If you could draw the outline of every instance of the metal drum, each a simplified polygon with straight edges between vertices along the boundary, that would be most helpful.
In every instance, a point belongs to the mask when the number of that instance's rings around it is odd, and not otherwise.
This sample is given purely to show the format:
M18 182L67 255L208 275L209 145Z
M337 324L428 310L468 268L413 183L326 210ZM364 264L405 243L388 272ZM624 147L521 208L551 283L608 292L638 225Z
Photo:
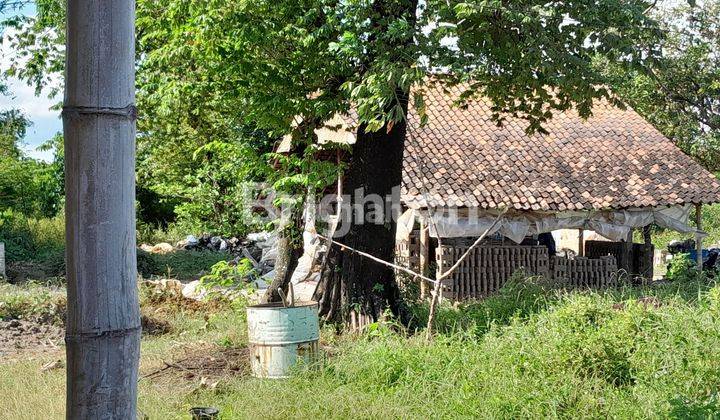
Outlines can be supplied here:
M285 307L280 303L263 304L247 307L248 332L251 362L251 366L254 376L261 378L284 378L288 376L291 368L300 362L307 365L317 360L319 353L319 335L318 306L317 302L298 302L297 305Z

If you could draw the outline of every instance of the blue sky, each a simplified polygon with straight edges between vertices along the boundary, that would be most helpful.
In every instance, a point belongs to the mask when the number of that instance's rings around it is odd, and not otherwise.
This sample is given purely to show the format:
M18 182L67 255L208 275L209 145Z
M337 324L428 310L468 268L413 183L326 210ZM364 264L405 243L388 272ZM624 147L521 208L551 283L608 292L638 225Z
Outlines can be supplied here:
M53 111L48 108L63 99L59 96L53 99L48 99L46 94L35 96L34 89L18 79L10 79L6 81L10 91L10 96L0 96L0 110L12 108L20 109L33 123L29 129L24 140L26 153L31 157L48 160L52 159L52 152L42 152L35 150L38 146L62 130L62 123L59 117L59 111ZM6 69L8 58L12 53L4 42L0 47L0 69ZM21 12L30 16L35 13L34 6L27 6ZM8 16L0 13L0 21Z

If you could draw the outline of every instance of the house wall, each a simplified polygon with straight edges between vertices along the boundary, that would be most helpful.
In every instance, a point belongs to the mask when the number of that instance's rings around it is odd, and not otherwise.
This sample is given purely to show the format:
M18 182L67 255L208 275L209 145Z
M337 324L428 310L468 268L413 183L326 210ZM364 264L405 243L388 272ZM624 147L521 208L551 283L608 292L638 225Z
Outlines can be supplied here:
M569 249L578 254L579 252L579 231L576 229L562 229L551 232L556 243L556 249L559 251L563 249ZM584 230L584 241L592 240L609 241L608 239L591 230Z

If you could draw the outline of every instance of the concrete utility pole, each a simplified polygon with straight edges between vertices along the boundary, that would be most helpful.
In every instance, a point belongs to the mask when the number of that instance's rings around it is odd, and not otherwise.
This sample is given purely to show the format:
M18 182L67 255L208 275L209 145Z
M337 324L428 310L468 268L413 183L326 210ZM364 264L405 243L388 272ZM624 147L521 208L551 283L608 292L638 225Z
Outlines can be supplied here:
M67 0L67 19L65 94L63 112L66 176L66 231L68 302L66 342L67 350L67 399L66 414L68 419L131 419L136 418L137 381L141 327L136 282L135 219L134 206L135 188L134 25L134 0Z

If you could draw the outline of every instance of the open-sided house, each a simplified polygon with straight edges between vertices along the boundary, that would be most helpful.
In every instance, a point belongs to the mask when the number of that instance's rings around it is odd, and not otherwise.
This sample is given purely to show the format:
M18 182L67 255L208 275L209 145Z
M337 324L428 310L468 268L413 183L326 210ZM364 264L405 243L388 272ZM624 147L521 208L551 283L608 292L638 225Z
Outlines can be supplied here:
M489 229L489 237L447 281L445 294L457 298L480 297L498 289L519 267L531 274L544 275L579 286L610 286L624 275L652 276L652 248L646 228L644 244L632 244L632 230L644 228L652 224L686 233L703 234L688 224L689 218L703 204L720 202L720 182L631 109L620 109L603 102L596 103L591 117L584 121L575 111L558 112L543 126L549 134L526 134L527 121L509 117L499 126L493 119L489 102L474 101L462 108L454 105L459 90L444 91L439 87L428 87L424 93L429 122L422 126L412 109L409 116L409 133L406 143L402 196L405 212L398 222L398 260L428 273L434 260L438 273L451 266L473 240ZM576 258L557 257L542 235L560 229L592 230L608 240L579 243L579 254ZM340 136L353 142L353 118L337 116L331 129L317 131L319 142L331 141Z

